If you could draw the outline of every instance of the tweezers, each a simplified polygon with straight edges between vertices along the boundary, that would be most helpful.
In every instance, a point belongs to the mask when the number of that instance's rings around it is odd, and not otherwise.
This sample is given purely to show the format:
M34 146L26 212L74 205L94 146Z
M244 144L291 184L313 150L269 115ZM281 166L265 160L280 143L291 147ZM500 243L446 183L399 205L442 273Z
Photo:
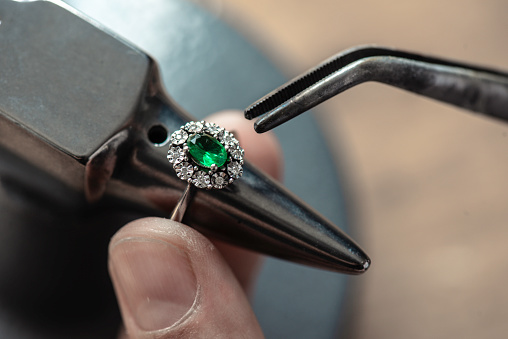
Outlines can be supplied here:
M347 50L332 57L276 89L249 106L244 113L247 120L261 116L254 125L256 132L263 133L280 125L338 94L356 85L369 81L373 81L386 84L492 117L508 121L508 74L500 71L383 47L363 46Z

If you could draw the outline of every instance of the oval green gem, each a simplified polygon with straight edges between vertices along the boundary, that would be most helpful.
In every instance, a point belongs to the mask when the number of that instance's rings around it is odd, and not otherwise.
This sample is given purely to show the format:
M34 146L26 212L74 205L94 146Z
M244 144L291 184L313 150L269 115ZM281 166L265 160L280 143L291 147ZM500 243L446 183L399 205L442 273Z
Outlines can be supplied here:
M227 152L222 144L218 140L211 136L206 134L201 134L197 133L190 136L187 141L187 145L189 149L189 153L193 160L199 165L204 167L209 168L214 164L218 167L223 166L227 159Z

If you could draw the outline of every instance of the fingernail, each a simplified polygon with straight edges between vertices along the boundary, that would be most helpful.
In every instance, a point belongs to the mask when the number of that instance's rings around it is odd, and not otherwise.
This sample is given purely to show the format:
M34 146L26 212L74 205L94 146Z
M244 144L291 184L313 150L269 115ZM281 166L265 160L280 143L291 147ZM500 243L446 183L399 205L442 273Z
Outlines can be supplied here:
M197 289L197 281L189 259L185 252L173 245L163 241L151 239L129 239L120 241L112 246L110 252L110 271L125 322L131 321L135 322L138 328L145 331L151 331L163 329L171 326L180 320L191 308L196 297Z

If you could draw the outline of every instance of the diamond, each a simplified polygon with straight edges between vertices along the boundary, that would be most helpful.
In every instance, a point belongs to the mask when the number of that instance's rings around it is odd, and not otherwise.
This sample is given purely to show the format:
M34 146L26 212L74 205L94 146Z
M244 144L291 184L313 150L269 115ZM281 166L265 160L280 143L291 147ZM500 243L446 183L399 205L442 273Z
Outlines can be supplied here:
M214 173L212 177L212 184L214 188L221 189L225 187L228 183L227 174L223 172L217 172L219 173Z
M194 185L200 188L208 188L208 187L210 184L210 176L204 172L202 171L198 171L193 175L193 179L192 181Z
M233 161L229 163L227 167L228 174L229 174L231 178L236 179L237 179L242 176L243 172L243 168L242 168L241 164L235 161Z
M183 180L187 180L191 178L193 174L194 170L192 165L187 162L182 162L184 163L179 163L175 165L174 164L174 168L178 177Z
M185 131L180 129L180 130L174 132L171 136L171 140L172 144L177 145L179 145L184 144L188 137L188 133Z
M219 135L220 138L223 145L233 148L239 146L239 143L232 133L228 132L229 131L225 131Z
M189 153L193 160L199 165L206 168L211 168L212 165L216 165L218 168L224 165L227 159L227 152L222 144L218 140L211 136L206 134L193 134L188 138L187 145L189 149Z
M184 150L180 147L176 146L174 146L170 148L168 152L167 158L170 163L174 164L182 162L185 158L185 154Z
M241 147L238 146L229 151L231 155L235 160L243 160L243 157L244 151Z
M204 127L204 126L203 122L199 121L191 121L193 122L188 122L184 127L188 132L193 133L198 133L202 131Z
M205 128L207 132L211 135L215 137L217 137L218 134L224 130L223 128L213 123L207 122L205 124Z

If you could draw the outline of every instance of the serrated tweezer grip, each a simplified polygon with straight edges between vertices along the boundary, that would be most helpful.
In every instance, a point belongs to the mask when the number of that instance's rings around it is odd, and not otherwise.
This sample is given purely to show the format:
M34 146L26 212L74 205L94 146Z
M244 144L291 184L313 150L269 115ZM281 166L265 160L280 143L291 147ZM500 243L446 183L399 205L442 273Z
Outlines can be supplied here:
M258 133L262 133L280 125L332 97L358 84L369 81L374 81L390 85L458 106L469 110L508 121L508 74L494 70L387 48L377 47L357 47L338 54L276 89L254 103L245 110L245 118L250 119L263 115L255 124L254 128Z

